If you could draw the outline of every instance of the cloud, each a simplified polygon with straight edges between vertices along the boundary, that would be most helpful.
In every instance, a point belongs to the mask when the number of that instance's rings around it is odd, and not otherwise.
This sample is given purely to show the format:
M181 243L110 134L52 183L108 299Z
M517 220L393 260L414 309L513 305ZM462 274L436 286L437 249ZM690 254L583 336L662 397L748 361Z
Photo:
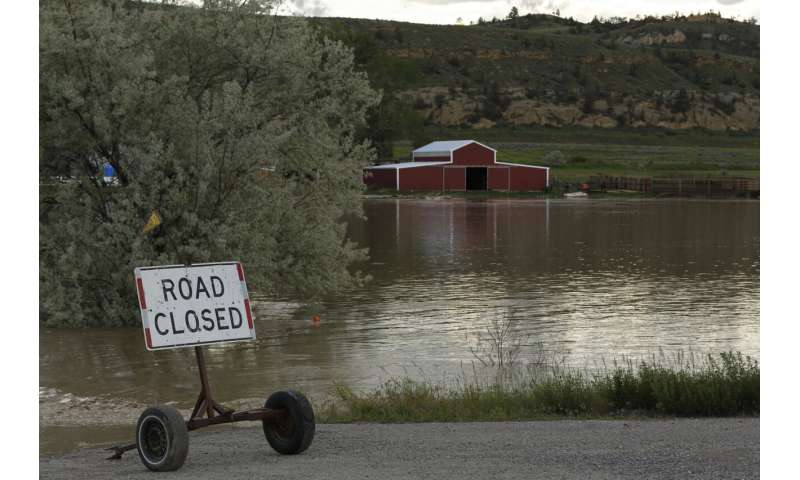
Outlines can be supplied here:
M314 17L324 16L328 11L328 7L320 0L293 0L291 2L298 11L300 13L305 16Z
M568 1L564 0L520 0L519 5L521 14L532 13L551 13L557 10L565 9L568 5Z
M435 5L444 5L474 3L506 3L512 6L516 6L522 10L530 11L545 12L549 13L554 10L562 7L568 3L564 0L500 0L409 0L413 3L417 3Z
M557 10L564 9L568 4L568 0L409 0L414 3L433 5L446 5L484 3L485 4L498 4L497 7L505 8L507 3L508 8L515 6L519 7L520 14L535 13L551 13Z
M411 0L412 3L418 3L438 5L460 4L467 3L478 3L482 2L487 3L493 3L498 0Z

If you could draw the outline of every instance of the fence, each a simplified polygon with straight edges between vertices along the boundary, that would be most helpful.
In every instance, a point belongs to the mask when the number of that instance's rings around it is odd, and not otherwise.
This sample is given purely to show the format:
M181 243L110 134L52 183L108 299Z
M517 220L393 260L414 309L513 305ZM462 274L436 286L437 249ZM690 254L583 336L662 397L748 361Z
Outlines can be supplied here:
M670 178L599 176L594 176L589 178L589 184L593 190L630 190L645 193L668 196L739 196L758 197L760 193L760 178L726 177L680 178Z

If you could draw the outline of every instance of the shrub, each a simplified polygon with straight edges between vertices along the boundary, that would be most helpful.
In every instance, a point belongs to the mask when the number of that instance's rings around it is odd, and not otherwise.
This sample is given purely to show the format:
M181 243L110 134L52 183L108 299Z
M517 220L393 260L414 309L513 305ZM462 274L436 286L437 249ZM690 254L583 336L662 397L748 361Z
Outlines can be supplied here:
M724 101L717 96L715 96L713 102L716 109L727 115L730 115L734 113L736 109L735 103L735 99L731 101Z
M677 94L671 98L669 106L672 113L684 113L688 111L691 105L691 101L687 91L684 89L680 89Z
M413 105L414 109L419 110L430 108L432 106L425 99L421 97L417 97L415 100Z
M543 161L549 165L563 165L565 157L562 152L558 150L548 152L543 158Z

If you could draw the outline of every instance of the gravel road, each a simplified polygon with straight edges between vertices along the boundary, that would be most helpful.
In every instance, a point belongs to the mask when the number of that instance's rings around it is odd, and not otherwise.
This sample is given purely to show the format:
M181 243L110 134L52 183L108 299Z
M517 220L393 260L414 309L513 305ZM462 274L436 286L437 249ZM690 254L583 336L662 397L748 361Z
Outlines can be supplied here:
M181 470L167 474L152 474L141 464L135 450L125 454L121 461L105 461L106 452L100 449L87 449L61 456L40 458L40 478L51 479L167 478L172 479L220 479L231 480L256 478L285 479L388 479L392 478L481 479L541 478L552 479L649 479L666 478L750 479L759 477L759 418L735 418L731 419L700 419L514 422L507 423L381 424L318 425L314 442L306 453L296 456L281 456L269 448L259 427L222 427L191 433L189 457Z

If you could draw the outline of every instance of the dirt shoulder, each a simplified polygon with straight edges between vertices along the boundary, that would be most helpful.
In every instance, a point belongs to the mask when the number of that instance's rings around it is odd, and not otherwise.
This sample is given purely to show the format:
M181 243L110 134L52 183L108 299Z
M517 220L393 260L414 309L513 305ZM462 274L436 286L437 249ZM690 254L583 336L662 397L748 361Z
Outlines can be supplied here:
M190 451L186 464L169 478L213 479L286 478L306 479L403 478L477 479L492 478L759 478L759 418L632 420L628 421L576 420L532 422L318 425L314 442L306 453L296 456L281 456L268 447L260 427L211 429L190 434ZM103 449L94 448L40 459L40 478L52 479L154 478L143 466L134 450L118 461L106 461Z

